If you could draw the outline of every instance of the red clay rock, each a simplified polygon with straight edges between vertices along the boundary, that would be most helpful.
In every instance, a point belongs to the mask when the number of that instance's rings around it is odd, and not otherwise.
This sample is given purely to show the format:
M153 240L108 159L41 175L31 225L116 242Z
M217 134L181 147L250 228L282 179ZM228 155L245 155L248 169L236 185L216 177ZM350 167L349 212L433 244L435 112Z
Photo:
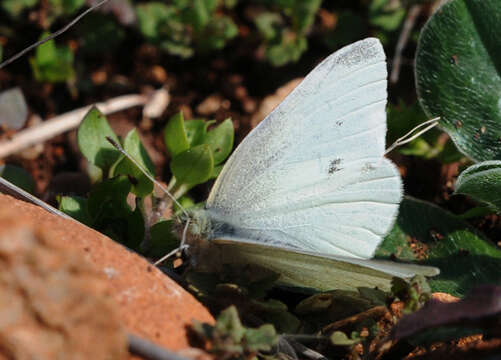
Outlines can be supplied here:
M58 241L61 246L76 250L79 255L90 262L98 271L106 275L111 295L118 304L121 321L129 332L148 339L171 350L183 349L189 347L185 328L195 319L203 322L214 323L214 320L208 311L190 294L168 277L141 257L101 234L75 221L64 219L49 213L43 209L0 193L0 209L6 209L27 224L35 224L40 227L50 229L52 234Z
M110 295L106 279L74 251L61 247L48 229L31 224L19 217L7 207L1 207L0 212L0 359L38 359L42 360L63 359L75 360L96 359L118 360L127 358L127 338L114 302Z

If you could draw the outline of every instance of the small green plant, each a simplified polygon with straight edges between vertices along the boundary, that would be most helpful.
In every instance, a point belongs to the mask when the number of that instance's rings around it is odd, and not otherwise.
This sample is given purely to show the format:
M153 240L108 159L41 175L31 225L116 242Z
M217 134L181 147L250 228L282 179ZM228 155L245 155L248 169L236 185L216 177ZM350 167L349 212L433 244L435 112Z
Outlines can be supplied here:
M264 351L269 352L278 341L278 336L273 326L269 324L262 325L258 328L247 328L242 325L235 307L233 305L220 313L214 326L196 321L194 321L192 328L199 337L209 343L209 351L215 354L220 358L228 359L232 358L237 359L256 359L260 352Z
M154 183L144 174L143 169L151 176L155 177L154 166L135 129L131 130L121 142L124 149L142 166L141 170L127 158L122 155L106 138L118 143L119 139L112 130L103 114L96 108L92 108L84 118L78 130L77 137L79 147L91 166L98 169L101 176L89 194L88 198L68 197L60 197L60 210L136 250L159 255L177 246L177 241L172 233L172 222L155 216L151 224L147 219L153 218L145 211L145 199L150 198L154 207L158 206L164 199L153 196ZM185 122L180 112L169 120L164 133L166 146L171 156L170 166L173 176L168 187L170 192L187 207L197 205L192 202L182 199L191 188L216 177L222 163L230 154L233 144L234 132L232 122L228 119L212 129L208 127L215 122L198 119ZM132 196L136 206L131 206L127 199Z
M264 12L255 17L254 22L264 40L266 57L274 66L280 66L288 63L297 61L307 48L307 36L315 19L315 15L320 6L321 1L317 0L276 0L269 3L270 7L269 11Z
M8 13L11 17L16 18L26 9L33 7L39 1L37 0L5 0L1 2L1 8Z
M233 5L229 2L221 2L217 0L182 0L173 2L168 5L162 2L154 1L137 5L136 10L140 31L147 39L173 55L178 55L185 58L193 55L196 50L203 52L220 49L224 47L226 43L238 34L238 30L231 18L220 14L218 9L229 8Z
M33 178L30 173L29 173L24 169L20 167L14 165L8 164L0 165L0 177L5 179L22 189L29 193L33 194L35 191L35 182Z
M75 74L73 65L74 59L74 55L71 49L67 46L56 46L54 39L47 42L37 47L34 57L30 58L30 63L34 76L38 81L55 83L60 82L66 82L74 79ZM41 37L42 39L48 36L48 33L44 33Z

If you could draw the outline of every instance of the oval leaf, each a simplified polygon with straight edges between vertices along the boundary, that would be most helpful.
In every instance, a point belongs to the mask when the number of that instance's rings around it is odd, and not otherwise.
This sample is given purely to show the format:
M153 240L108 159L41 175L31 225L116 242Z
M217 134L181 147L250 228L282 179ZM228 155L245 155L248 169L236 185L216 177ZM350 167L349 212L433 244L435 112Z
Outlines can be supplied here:
M172 159L170 166L171 170L179 184L195 185L207 181L211 176L214 166L214 162L211 150L207 144L203 144L192 148L183 152Z
M214 159L214 165L217 165L223 162L227 158L231 151L233 146L234 136L234 130L232 121L228 118L223 122L213 129L208 132L205 138L205 143L208 144L212 151Z
M501 212L501 161L487 161L472 166L463 171L457 179L455 193L465 194L473 198L478 201L487 203L493 205L496 209L497 212Z
M140 197L144 197L150 194L153 190L154 185L151 180L148 179L141 169L140 169L128 159L126 157L122 157L114 167L111 172L111 176L118 175L127 175L134 179L133 182L132 192ZM132 129L127 135L124 140L124 150L132 157L147 171L150 176L154 177L154 166L145 148L142 143L136 130Z
M77 139L80 150L90 163L97 166L106 172L117 160L120 156L119 151L114 148L106 139L107 136L113 139L114 141L119 142L117 137L112 130L107 121L105 116L95 107L93 106L85 116L77 131Z
M131 187L129 180L126 176L121 176L106 180L95 186L90 193L87 204L88 204L88 212L94 223L98 223L105 222L109 219L116 218L127 218L132 212L132 211L127 203L127 197L130 191Z
M435 266L442 270L439 275L430 279L429 283L433 291L445 292L457 296L462 296L478 284L497 283L501 282L501 251L492 243L457 216L430 203L412 198L405 198L401 204L398 217L395 226L375 253L377 257L393 258L393 256L404 261L421 260L420 264Z
M164 130L164 141L168 151L172 158L173 157L184 151L188 149L190 145L187 137L185 129L183 113L179 112L170 118Z
M501 20L501 3L497 0L453 0L442 6L432 17L424 27L419 40L416 58L416 85L420 102L429 117L441 116L440 125L451 137L461 152L477 161L501 159L501 37L492 29L497 29Z
M70 216L80 222L90 227L92 222L88 212L87 203L87 199L81 197L75 196L63 196L59 201L59 210Z
M35 189L35 183L30 173L20 167L7 164L3 164L5 165L0 165L0 177L4 178L15 185L29 193L33 194Z
M206 139L207 131L208 126L215 122L215 120L207 121L200 119L194 119L185 122L186 135L189 143L191 147L199 145L204 144Z
M151 247L148 251L148 256L155 258L159 258L163 256L173 250L179 247L180 240L176 237L175 232L174 222L171 220L165 220L155 223L150 229L150 243Z

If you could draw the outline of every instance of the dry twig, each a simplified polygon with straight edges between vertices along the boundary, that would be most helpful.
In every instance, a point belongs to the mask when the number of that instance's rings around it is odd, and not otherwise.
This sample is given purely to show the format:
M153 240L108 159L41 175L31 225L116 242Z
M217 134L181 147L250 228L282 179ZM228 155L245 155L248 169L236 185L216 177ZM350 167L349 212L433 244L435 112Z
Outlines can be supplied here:
M390 76L390 82L394 84L398 81L402 59L402 53L406 45L411 32L415 24L417 18L422 11L423 5L417 4L412 6L409 10L408 14L403 27L400 33L398 41L395 49L395 53L392 64L392 68Z
M31 127L17 133L9 140L0 143L0 158L4 158L10 155L54 137L69 130L76 128L80 123L85 115L93 105L89 105L52 118L43 122L36 126ZM137 106L145 105L149 101L150 97L145 95L132 94L117 97L95 105L102 113L106 115Z

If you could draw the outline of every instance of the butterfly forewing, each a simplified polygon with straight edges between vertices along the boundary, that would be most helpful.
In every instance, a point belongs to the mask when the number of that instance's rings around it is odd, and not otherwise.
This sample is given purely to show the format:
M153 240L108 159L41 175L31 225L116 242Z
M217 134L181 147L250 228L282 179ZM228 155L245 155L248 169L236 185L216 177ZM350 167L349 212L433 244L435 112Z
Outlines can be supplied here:
M214 235L219 238L232 239L314 252L319 254L367 258L371 256L384 236L390 229L396 215L402 192L400 176L394 165L384 157L386 126L386 67L384 51L378 39L366 39L346 47L331 55L313 70L293 92L249 134L231 156L216 182L207 201L207 214L214 222L224 223Z

